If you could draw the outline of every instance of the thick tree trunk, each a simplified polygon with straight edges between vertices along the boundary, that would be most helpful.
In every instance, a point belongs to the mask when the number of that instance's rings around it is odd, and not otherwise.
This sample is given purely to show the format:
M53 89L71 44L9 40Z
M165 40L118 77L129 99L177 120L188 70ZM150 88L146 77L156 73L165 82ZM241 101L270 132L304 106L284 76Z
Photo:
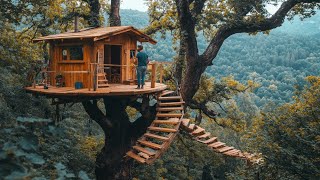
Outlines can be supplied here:
M92 119L96 121L100 125L104 132L105 136L105 144L101 151L97 156L95 173L98 180L121 179L130 179L130 161L125 161L123 157L139 137L143 134L154 119L156 110L155 106L151 107L149 105L149 98L145 96L142 104L135 101L132 104L132 100L128 98L114 97L104 97L104 103L106 111L104 115L96 103L87 102L83 102L83 106ZM132 123L129 120L126 109L129 104L134 107L142 113L142 117Z
M110 17L109 22L110 20L110 26L121 26L120 10L120 0L111 0L111 6Z
M100 10L101 6L99 0L89 0L88 2L90 9L90 13L88 21L90 27L97 27L101 26L100 17Z

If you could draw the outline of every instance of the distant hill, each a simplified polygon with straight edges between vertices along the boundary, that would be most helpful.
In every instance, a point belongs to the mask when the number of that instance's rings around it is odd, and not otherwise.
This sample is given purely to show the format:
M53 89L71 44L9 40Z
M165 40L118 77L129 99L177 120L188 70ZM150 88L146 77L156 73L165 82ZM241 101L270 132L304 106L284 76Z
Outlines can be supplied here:
M292 21L286 21L281 27L274 30L276 32L282 32L287 33L293 35L301 34L304 35L312 35L319 34L320 32L320 11L318 11L318 13L310 18L305 19L302 21L297 17Z
M271 100L279 104L284 103L289 101L293 95L295 85L302 87L304 84L304 78L309 75L320 75L320 13L308 19L301 21L297 18L290 22L286 21L283 26L271 31L270 35L265 35L259 34L255 36L250 36L246 34L236 34L226 40L212 66L207 68L207 73L218 79L222 77L232 75L237 80L244 83L248 80L252 79L260 83L261 87L255 92L256 96L252 98L258 106L263 106ZM167 38L163 39L156 37L158 41L157 45L153 46L147 45L146 50L152 59L163 61L171 61L176 54L172 47L172 39L169 32ZM131 25L138 28L142 28L148 25L148 17L147 13L134 10L121 10L121 16L123 25ZM203 36L199 35L198 40L199 51L203 51L208 43Z

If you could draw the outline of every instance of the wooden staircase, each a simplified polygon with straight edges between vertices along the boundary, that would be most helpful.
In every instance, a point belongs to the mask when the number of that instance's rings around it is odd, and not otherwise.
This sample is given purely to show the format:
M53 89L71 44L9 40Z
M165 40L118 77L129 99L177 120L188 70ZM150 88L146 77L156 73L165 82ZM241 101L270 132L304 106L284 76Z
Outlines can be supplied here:
M205 129L197 125L190 123L190 119L183 119L184 112L183 107L184 102L181 96L177 96L171 95L175 92L165 90L158 98L158 103L156 119L152 123L148 128L146 133L137 141L135 146L133 146L131 150L126 153L126 156L132 158L140 163L147 164L151 164L165 152L171 144L178 132L180 128L185 131L197 141L208 146L216 152L228 156L244 159L248 162L252 164L259 164L263 163L263 159L259 157L259 154L251 154L246 152L242 152L234 147L228 146L224 143L219 141L217 137L211 136L211 133L205 131Z
M195 140L201 143L206 145L210 148L214 150L215 152L220 153L224 155L233 157L245 159L249 162L253 163L254 164L259 164L262 162L262 158L258 157L258 155L256 154L251 154L246 152L242 152L239 150L233 147L228 146L224 143L219 141L217 137L211 136L211 133L205 131L205 129L201 128L201 127L191 123L189 119L183 119L181 125L181 129L185 131L195 138Z
M106 77L106 73L102 72L98 72L100 73L97 73L97 86L98 88L102 88L109 87L108 81Z
M141 163L151 164L165 152L171 144L178 132L184 114L183 107L184 103L181 96L175 96L173 91L166 90L162 92L158 99L158 106L157 111L156 118L148 128L146 133L139 139L129 152L126 153L126 156L130 157Z

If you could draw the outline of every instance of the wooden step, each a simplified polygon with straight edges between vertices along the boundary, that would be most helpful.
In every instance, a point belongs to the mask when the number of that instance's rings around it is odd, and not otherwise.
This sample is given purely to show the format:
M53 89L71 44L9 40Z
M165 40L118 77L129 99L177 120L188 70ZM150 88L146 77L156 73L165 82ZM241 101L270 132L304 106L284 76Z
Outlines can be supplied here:
M209 132L206 133L197 137L198 139L202 139L210 137L211 133Z
M205 144L210 144L217 140L217 137L213 137L209 139L204 141L199 141Z
M182 114L178 113L171 113L173 114L169 113L157 113L157 115L155 116L160 117L166 117L175 118L173 117L181 118L182 116Z
M195 127L195 124L190 124L188 128L190 130L188 131L193 131Z
M182 111L183 109L183 107L169 107L165 108L157 108L157 111Z
M98 80L98 82L108 82L108 80L106 79L100 79L102 80Z
M223 154L232 156L237 155L240 151L241 150L233 149L235 150L228 151L223 153Z
M182 125L186 127L188 127L190 120L191 119L182 119Z
M166 90L162 92L160 96L165 96L173 93L175 92L170 90Z
M208 145L209 147L216 148L220 147L226 144L222 142L220 142L219 141Z
M150 156L142 152L139 152L138 155L146 159L146 160L151 158L150 157Z
M179 119L177 118L171 118L168 120L154 120L153 123L158 124L168 124L175 125L179 123Z
M197 135L201 135L205 133L205 129L202 128L198 126L196 126L196 128L191 134L196 136Z
M148 127L148 130L160 132L174 133L178 131L175 129L168 128L154 127Z
M224 147L222 148L216 150L221 153L234 149L234 147Z
M154 143L153 143L149 141L142 140L138 140L139 143L145 146L155 149L157 149L157 150L161 149L161 145Z
M131 151L129 151L125 154L128 156L136 160L141 163L145 163L146 162L144 158L143 158Z
M163 141L167 141L170 139L167 137L161 136L154 134L150 133L146 133L143 135L149 138L152 138L157 139Z
M154 156L155 154L155 153L148 150L142 147L138 146L133 146L133 149L138 150L136 151L142 152L150 156Z
M163 103L159 103L159 106L162 107L171 107L180 106L184 104L186 102L181 101L179 102L173 102Z
M104 73L97 73L97 76L100 77L105 77L107 75Z
M103 87L109 87L109 84L98 84L98 88Z
M180 100L183 98L180 96L169 96L167 97L159 97L158 99L161 101L166 101L169 100L167 101L171 100L169 101L174 100Z

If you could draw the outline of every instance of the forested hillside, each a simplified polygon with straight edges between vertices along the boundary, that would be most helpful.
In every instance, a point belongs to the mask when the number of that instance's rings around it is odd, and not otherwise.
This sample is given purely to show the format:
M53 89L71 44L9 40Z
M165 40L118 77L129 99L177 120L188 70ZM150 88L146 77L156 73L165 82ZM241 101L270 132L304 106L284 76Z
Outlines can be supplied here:
M252 165L245 161L222 155L195 140L186 131L180 131L174 142L163 156L150 165L129 164L130 174L123 174L128 178L136 180L165 179L193 179L197 180L230 179L319 179L320 175L319 145L320 111L320 12L314 16L301 22L297 17L293 22L285 22L283 26L271 31L269 35L261 34L254 35L238 34L232 36L225 41L218 55L201 79L200 88L193 98L205 106L218 115L213 118L204 114L199 110L188 107L185 112L185 118L190 118L192 123L199 125L228 145L247 152L254 153L263 158L260 165ZM27 79L31 67L35 67L49 54L44 53L49 47L33 43L32 39L45 35L73 29L73 17L68 17L74 9L73 1L59 1L51 6L42 6L42 1L27 1L36 5L26 7L22 2L22 7L25 11L14 9L0 18L0 179L30 179L34 180L57 179L80 179L85 180L96 179L95 168L100 166L96 161L97 156L106 143L105 134L100 125L90 117L81 103L70 103L60 106L60 121L56 121L57 115L53 100L26 93L24 87L31 84ZM158 42L155 46L146 45L146 52L150 55L152 60L163 61L172 61L177 54L170 32L164 37L156 33L155 38ZM131 25L141 29L149 25L148 13L132 10L121 10L121 20L123 25ZM142 115L129 105L122 114L112 114L117 118L124 114L129 116L132 122ZM201 53L208 43L203 35L198 34L198 46ZM164 82L173 87L170 75L171 69L166 69L164 73ZM108 107L103 104L103 100L91 101L104 112ZM84 0L81 12L90 12ZM7 1L0 9L14 7ZM80 17L81 26L88 26L87 21ZM38 23L45 26L25 28ZM154 105L154 99L148 102L148 97L146 102ZM109 18L104 15L105 25ZM138 97L137 104L144 98Z
M243 83L251 79L262 86L255 91L253 98L257 105L261 107L272 101L277 104L281 104L290 101L296 88L302 88L305 84L303 79L307 76L320 74L320 37L320 15L318 14L308 19L302 21L296 17L295 20L285 22L282 27L271 31L270 35L261 34L249 36L244 34L240 35L234 35L226 41L214 62L212 66L207 69L207 73L213 76L217 79L228 76L232 76L237 80ZM172 37L168 31L166 38L162 39L160 35L156 36L158 42L156 46L147 46L146 50L150 55L152 59L162 61L171 61L176 54L173 48ZM141 28L148 26L148 17L146 13L133 10L121 10L123 25L131 25ZM199 33L198 42L199 51L203 51L208 43L203 35Z

